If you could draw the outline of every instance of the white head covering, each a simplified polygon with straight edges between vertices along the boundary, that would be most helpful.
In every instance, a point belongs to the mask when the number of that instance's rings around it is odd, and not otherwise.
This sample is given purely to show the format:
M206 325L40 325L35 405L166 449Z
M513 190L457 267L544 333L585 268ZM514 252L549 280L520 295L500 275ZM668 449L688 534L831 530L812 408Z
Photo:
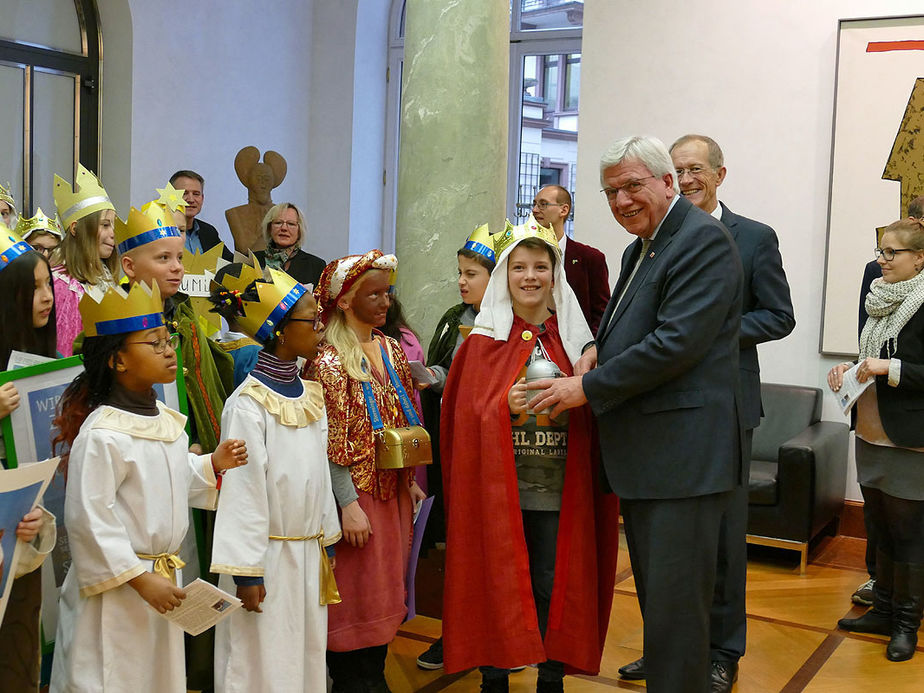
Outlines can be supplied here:
M507 270L510 253L525 239L520 239L508 247L500 254L485 291L472 333L484 335L499 341L506 341L510 334L514 316L512 302L508 286ZM566 278L559 247L549 244L556 256L552 296L562 342L572 366L581 355L583 347L594 339L584 317L577 299Z

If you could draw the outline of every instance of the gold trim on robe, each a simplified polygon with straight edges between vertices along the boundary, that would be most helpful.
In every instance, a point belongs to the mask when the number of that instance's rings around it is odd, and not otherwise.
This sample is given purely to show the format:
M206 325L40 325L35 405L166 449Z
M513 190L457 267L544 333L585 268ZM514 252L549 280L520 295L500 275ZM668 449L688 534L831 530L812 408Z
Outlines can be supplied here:
M255 378L248 378L242 386L239 394L248 396L256 401L271 414L282 425L298 428L302 428L321 419L325 411L323 389L320 383L302 380L304 388L302 395L297 398L287 398L274 391Z
M125 433L133 437L157 441L172 442L184 434L187 417L180 413L175 411L158 401L159 416L146 416L130 413L120 409L106 405L99 416L92 424L92 429L106 429ZM145 427L139 427L139 418L145 420Z

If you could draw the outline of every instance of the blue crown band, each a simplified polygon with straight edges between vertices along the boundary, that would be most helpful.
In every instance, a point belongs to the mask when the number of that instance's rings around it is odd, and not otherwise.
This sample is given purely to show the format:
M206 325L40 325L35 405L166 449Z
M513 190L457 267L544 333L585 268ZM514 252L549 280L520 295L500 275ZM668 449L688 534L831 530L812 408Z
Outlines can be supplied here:
M14 260L18 257L32 250L32 247L23 241L17 241L1 254L0 255L0 270L4 269ZM11 242L15 240L12 236L7 236Z
M485 257L492 262L496 262L495 252L487 246L478 242L469 240L465 244L464 248L477 253Z
M150 230L129 238L118 244L118 252L122 254L148 243L164 238L181 236L178 227L174 226L165 226Z
M301 283L296 283L289 292L279 303L273 310L254 337L259 343L266 343L272 336L274 330L278 324L289 310L293 307L300 297L308 291Z
M148 314L97 322L95 326L97 335L115 335L156 328L164 325L163 313Z

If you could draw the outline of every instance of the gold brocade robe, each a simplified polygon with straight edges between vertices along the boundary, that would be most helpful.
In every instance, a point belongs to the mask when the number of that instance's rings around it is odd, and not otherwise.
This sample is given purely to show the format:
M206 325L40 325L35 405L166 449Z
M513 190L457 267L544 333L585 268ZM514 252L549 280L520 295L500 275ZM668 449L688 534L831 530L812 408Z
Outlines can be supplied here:
M323 387L329 425L328 438L328 456L333 463L350 467L352 479L358 491L365 492L380 500L388 500L396 496L399 472L403 483L409 483L412 470L377 470L375 464L375 449L372 428L361 383L347 374L335 349L327 344L323 344L313 362L307 365L305 370L308 378L320 382ZM382 380L374 376L371 382L374 396L385 427L402 427L408 425L395 389L385 373ZM410 396L414 391L407 359L397 341L382 334L387 343L388 356L402 384Z

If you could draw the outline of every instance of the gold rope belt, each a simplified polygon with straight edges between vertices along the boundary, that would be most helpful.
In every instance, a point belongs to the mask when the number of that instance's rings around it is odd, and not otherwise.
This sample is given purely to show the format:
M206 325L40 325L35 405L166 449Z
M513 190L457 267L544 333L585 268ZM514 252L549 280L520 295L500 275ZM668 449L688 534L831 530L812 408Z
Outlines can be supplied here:
M338 604L342 601L330 563L328 555L323 544L324 535L323 531L317 534L309 536L285 536L269 535L269 539L275 541L308 541L317 540L319 545L320 553L319 575L320 589L319 601L320 605Z
M177 585L176 574L176 570L181 569L185 566L185 562L179 558L176 554L169 553L151 554L136 553L137 557L143 560L149 560L154 562L153 569L154 573L162 576L172 581L174 585Z

